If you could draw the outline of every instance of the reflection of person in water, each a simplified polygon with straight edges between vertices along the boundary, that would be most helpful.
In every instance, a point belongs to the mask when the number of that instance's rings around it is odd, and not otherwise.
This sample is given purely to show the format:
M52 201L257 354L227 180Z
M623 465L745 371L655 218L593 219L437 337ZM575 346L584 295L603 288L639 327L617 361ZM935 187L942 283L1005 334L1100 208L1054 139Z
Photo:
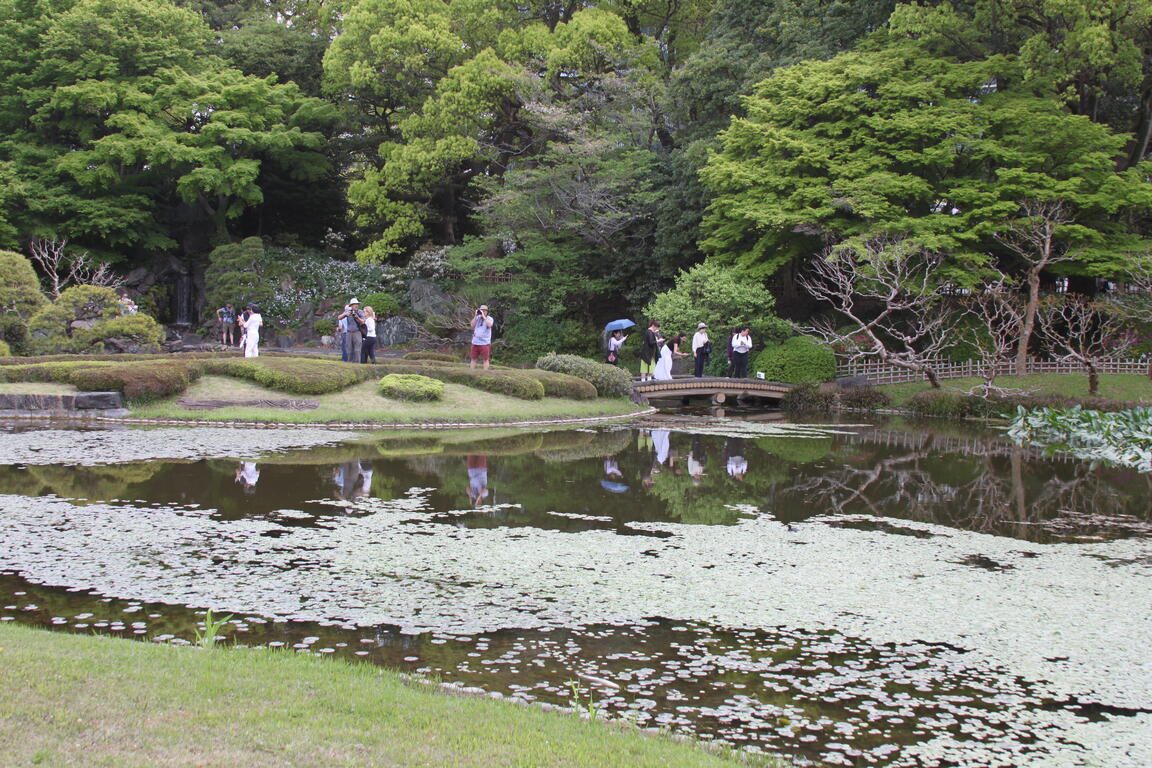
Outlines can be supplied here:
M373 468L371 464L365 466L360 463L360 478L361 482L358 496L370 496L371 492L373 473Z
M256 485L259 479L260 473L256 463L249 461L241 461L236 470L235 481L241 483L245 493L253 493Z
M360 483L362 471L360 463L356 460L339 464L334 468L332 479L335 489L335 498L348 500L356 498L363 494Z
M614 478L619 478L623 476L622 472L619 468L618 463L615 457L609 457L604 460L604 473L607 477Z
M653 448L655 452L655 460L657 465L663 465L668 461L670 449L670 442L669 438L670 434L668 430L653 430L651 434Z
M488 478L487 455L466 455L466 463L469 482L468 497L473 506L480 506L489 493L488 484Z
M739 438L734 438L727 441L725 446L726 460L726 468L729 475L737 480L743 480L748 468L748 461L743 457L744 447L744 440Z
M687 470L693 484L700 485L704 474L704 467L707 462L706 455L703 446L703 441L699 435L693 435L691 441L691 446L689 454L687 458Z

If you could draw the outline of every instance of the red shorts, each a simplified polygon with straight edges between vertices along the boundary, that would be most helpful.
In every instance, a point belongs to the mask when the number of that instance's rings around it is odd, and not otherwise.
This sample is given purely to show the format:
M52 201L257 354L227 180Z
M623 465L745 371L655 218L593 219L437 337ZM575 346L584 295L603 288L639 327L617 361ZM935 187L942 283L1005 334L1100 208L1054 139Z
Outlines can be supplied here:
M490 345L471 345L470 359L474 361L478 359L485 361L490 361Z

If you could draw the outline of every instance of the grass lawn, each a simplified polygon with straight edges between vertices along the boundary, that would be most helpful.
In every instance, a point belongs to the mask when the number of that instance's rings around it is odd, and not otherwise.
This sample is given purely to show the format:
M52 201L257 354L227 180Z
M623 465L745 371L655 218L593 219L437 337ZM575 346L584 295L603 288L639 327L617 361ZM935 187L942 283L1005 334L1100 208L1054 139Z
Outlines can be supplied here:
M461 385L445 384L444 397L440 402L418 403L387 399L377 394L375 381L363 382L336 393L314 396L291 395L265 388L251 382L220 376L205 376L192 384L182 395L157 402L133 407L133 416L143 418L230 421L260 421L286 423L493 423L624 415L645 410L623 398L602 398L584 401L556 398L531 401L485 392ZM180 399L209 400L314 400L319 402L319 408L303 411L240 405L208 410L187 409L177 404Z
M1075 374L1034 374L1025 376L998 376L994 383L999 387L1025 390L1035 394L1057 394L1075 397L1089 397L1087 375ZM1146 376L1134 374L1109 374L1100 376L1099 397L1111 400L1140 402L1152 404L1152 381ZM880 386L876 388L892 397L893 406L900 407L916 394L931 389L930 385L926 381ZM967 391L980 384L981 380L977 378L944 379L941 383L945 390Z
M403 681L398 675L373 667L279 651L248 649L195 650L118 639L49 632L5 623L0 626L0 666L4 671L6 695L0 699L0 752L6 765L117 767L227 766L233 768L284 766L520 766L527 767L641 766L686 768L746 764L728 756L708 754L695 745L579 718L477 697L448 695Z
M0 382L0 394L72 394L78 391L74 385L51 382Z

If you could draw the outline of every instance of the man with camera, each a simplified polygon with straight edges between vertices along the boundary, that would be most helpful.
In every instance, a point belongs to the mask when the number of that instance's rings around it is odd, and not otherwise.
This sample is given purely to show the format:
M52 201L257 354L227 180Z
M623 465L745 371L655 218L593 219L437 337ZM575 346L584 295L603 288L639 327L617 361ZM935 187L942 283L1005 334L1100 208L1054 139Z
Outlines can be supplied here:
M337 316L338 323L342 323L341 327L346 329L346 342L341 351L346 353L345 361L360 363L363 333L360 328L364 325L364 314L360 309L358 298L352 297L344 312Z
M481 305L476 311L471 323L473 333L470 356L470 368L475 368L478 357L483 360L483 369L488 370L490 366L490 352L492 329L494 321L488 313L487 305Z

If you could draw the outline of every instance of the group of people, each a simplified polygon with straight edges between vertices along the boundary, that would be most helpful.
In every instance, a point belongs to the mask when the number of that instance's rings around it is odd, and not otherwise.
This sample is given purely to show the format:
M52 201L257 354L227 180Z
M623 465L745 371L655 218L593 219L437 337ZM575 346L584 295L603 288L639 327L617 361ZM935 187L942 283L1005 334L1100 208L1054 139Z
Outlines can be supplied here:
M352 297L341 313L337 317L337 338L340 348L342 361L366 364L367 362L376 363L375 349L377 340L377 316L372 306L366 306L361 310L358 298Z
M221 343L227 346L236 345L243 349L245 357L259 357L260 330L263 325L263 318L256 304L250 303L238 312L230 302L215 310L221 330Z
M680 348L686 337L682 332L665 338L656 319L651 319L643 335L643 341L640 348L640 380L672 380L675 359L691 356L694 360L694 377L702 377L713 350L706 323L700 321L691 341L691 352L683 352ZM727 373L729 377L744 378L748 373L748 357L753 345L749 326L743 325L734 329L728 344L729 365ZM608 339L606 363L618 365L622 345L628 337L620 330L615 330Z

